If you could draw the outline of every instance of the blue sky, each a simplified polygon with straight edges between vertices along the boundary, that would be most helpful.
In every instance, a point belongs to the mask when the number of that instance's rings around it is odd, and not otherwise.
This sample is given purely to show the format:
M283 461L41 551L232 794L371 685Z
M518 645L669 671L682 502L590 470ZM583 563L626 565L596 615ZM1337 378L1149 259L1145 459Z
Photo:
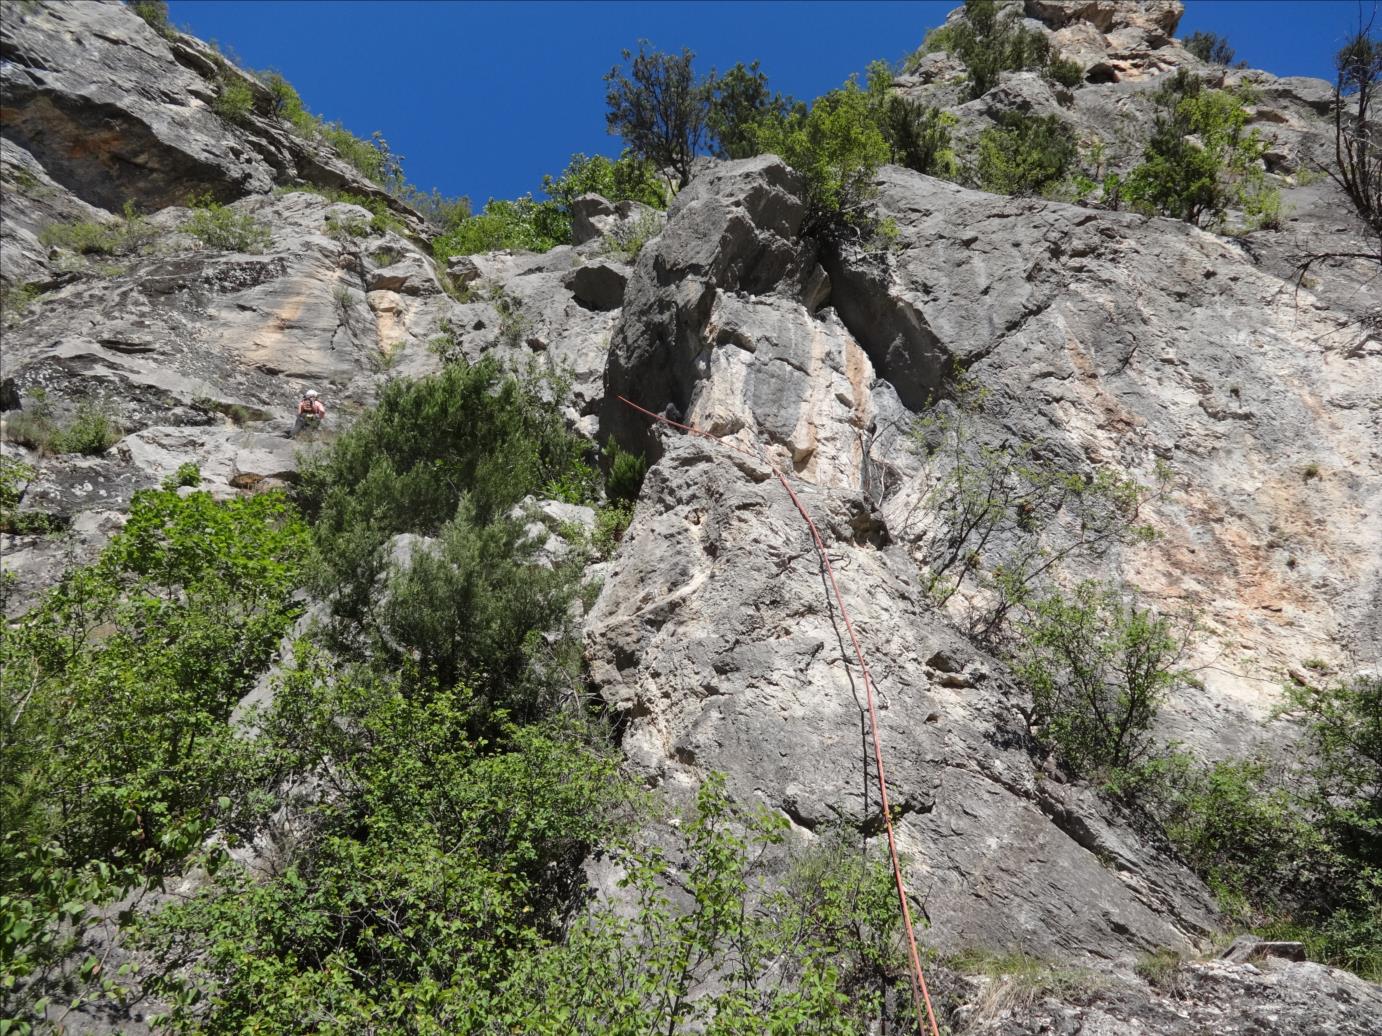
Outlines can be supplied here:
M918 46L927 29L940 23L959 0L895 2L607 2L459 2L428 0L170 0L172 22L221 47L253 69L277 68L296 86L311 109L365 137L378 128L405 158L408 177L421 188L471 196L477 207L489 197L539 193L543 172L560 172L573 152L618 154L620 143L605 132L603 75L639 37L666 51L690 46L701 70L759 59L774 88L810 100L877 58L899 60ZM1331 58L1357 16L1358 0L1188 0L1178 36L1205 29L1226 35L1242 60L1280 75L1331 75Z

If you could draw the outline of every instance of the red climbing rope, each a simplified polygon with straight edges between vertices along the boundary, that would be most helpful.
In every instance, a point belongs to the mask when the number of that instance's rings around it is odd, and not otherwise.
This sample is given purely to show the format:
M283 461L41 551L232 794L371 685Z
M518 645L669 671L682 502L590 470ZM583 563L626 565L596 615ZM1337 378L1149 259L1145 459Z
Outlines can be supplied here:
M931 1036L939 1036L938 1029L914 934L907 893L897 852L890 810L872 678L833 570L825 543L810 515L781 470L769 460L708 432L658 415L620 395L620 401L654 420L715 442L757 460L767 462L809 528L849 634L864 682L880 801L887 837L891 864L906 934L912 971L912 983L919 1033L924 1036L928 1022Z

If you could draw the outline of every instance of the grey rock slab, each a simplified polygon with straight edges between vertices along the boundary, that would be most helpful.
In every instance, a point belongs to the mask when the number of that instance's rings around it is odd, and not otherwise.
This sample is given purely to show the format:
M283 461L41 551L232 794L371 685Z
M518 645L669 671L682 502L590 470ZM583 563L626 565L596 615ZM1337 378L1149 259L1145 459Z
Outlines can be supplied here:
M712 771L725 771L732 794L779 809L804 831L820 834L835 824L876 835L880 821L867 741L861 739L863 689L807 530L782 488L751 461L693 440L672 440L647 478L633 523L618 549L585 629L592 678L622 721L624 751L636 773L669 789L693 784ZM922 599L905 554L858 536L850 516L858 492L801 485L797 491L823 530L879 690L881 730L893 800L904 808L896 823L912 886L926 901L934 944L952 949L973 944L1018 946L1034 953L1077 953L1108 957L1160 945L1188 946L1214 925L1209 897L1188 873L1106 819L1092 798L1066 797L1056 809L1038 795L1006 679L995 676L967 689L938 686L927 677L923 664L940 650L973 655Z

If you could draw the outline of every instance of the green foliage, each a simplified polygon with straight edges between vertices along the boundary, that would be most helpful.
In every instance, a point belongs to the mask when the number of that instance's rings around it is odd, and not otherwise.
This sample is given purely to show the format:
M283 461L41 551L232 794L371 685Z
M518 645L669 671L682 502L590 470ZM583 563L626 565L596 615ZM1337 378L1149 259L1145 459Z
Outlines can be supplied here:
M582 194L595 193L614 203L626 200L636 201L657 209L666 209L667 191L651 163L626 150L620 158L613 161L602 155L588 157L582 153L575 153L560 177L543 176L543 190L568 219L572 202ZM569 240L569 224L564 239Z
M157 237L158 231L142 216L138 214L132 201L127 201L123 209L121 221L112 223L84 220L49 224L42 229L39 236L44 246L64 248L80 254L115 255L138 254Z
M637 500L647 468L647 462L643 454L635 454L625 451L611 438L606 445L606 460L608 467L606 478L606 492L610 500L632 504Z
M463 508L466 522L483 527L500 519L523 498L574 467L584 452L581 442L567 432L558 403L564 388L538 376L511 377L491 358L472 365L456 359L439 374L419 381L394 381L384 387L378 406L303 469L300 496L320 549L321 568L314 579L324 595L333 595L338 612L358 619L368 610L375 581L388 567L380 552L390 537L407 531L435 537Z
M32 467L8 457L0 456L0 533L16 535L43 534L61 529L63 522L58 516L36 511L21 511L19 506L36 473Z
M192 215L184 226L185 231L214 250L256 253L262 252L272 244L272 233L269 225L247 213L239 213L215 201L210 194L189 200Z
M1145 764L1138 779L1144 804L1186 859L1204 877L1232 917L1268 937L1304 941L1311 959L1351 969L1375 981L1382 973L1382 843L1382 677L1365 675L1317 689L1293 685L1287 689L1287 705L1302 722L1304 742L1274 767L1255 760L1228 761L1201 768L1179 755Z
M1186 50L1205 63L1228 67L1233 64L1235 53L1227 39L1211 31L1196 31L1183 41Z
M6 326L21 319L28 311L33 302L43 293L37 285L30 283L24 283L0 288L0 319Z
M197 487L201 484L202 478L198 465L193 462L186 462L179 465L174 474L164 480L161 488L174 490L180 487Z
M436 237L433 243L433 252L437 261L444 264L450 257L504 249L544 252L569 240L569 219L553 201L537 202L528 194L514 200L490 199L480 213L461 220L449 231Z
M477 1019L494 1018L500 1030L546 1034L702 1031L719 1035L758 1033L853 1034L863 1030L881 1011L884 991L898 992L905 981L898 943L896 902L887 867L833 840L798 862L778 892L763 888L761 865L766 850L782 843L784 819L736 806L725 794L722 779L712 775L698 791L696 813L681 824L685 906L674 905L664 878L671 861L653 852L632 855L623 884L635 901L632 918L603 905L576 921L565 943L524 959L495 1004L477 1005ZM712 975L715 983L699 997L692 992Z
M1075 140L1069 126L1056 116L1039 117L1017 112L1004 112L997 117L998 125L985 130L980 136L978 149L977 178L982 189L990 192L1022 196L1040 195L1052 189L1062 182L1076 154Z
M706 84L697 78L692 68L694 53L684 48L679 56L653 50L647 40L640 40L637 55L625 49L622 56L627 68L616 65L605 75L608 131L621 137L634 153L660 170L669 169L677 176L677 188L684 187L691 176L691 163L704 144L708 106Z
M128 5L132 11L149 25L156 33L167 39L175 39L178 35L177 30L173 28L170 21L167 0L130 0Z
M296 612L288 597L307 544L305 531L280 498L270 494L220 504L200 492L183 499L172 489L136 493L127 523L93 566L72 570L20 621L0 628L0 761L8 778L0 793L7 831L0 856L0 935L9 961L18 960L18 1009L24 1017L42 1013L42 1000L63 991L81 969L70 959L97 920L96 905L125 890L178 869L216 823L230 823L230 795L248 777L237 764L239 749L226 720Z
M1062 57L1051 61L1047 70L1050 79L1059 84L1068 88L1073 88L1081 84L1084 80L1084 68L1077 62Z
M1122 182L1122 195L1131 205L1147 213L1174 217L1197 225L1220 222L1231 203L1245 207L1258 226L1270 226L1281 217L1276 189L1268 185L1259 164L1267 145L1256 130L1247 130L1248 115L1242 99L1229 92L1204 89L1200 80L1183 69L1157 95L1162 110L1140 164Z
M707 100L706 123L716 156L725 159L743 159L758 154L758 128L762 123L780 121L802 106L789 97L769 92L767 77L759 68L759 63L755 61L748 66L738 63L722 75L712 72L706 84Z
M629 526L633 516L633 504L629 502L616 502L597 509L595 528L591 537L591 548L594 555L598 560L606 560L612 557Z
M1024 27L1020 17L1007 12L994 0L965 0L964 18L944 27L944 36L935 43L936 48L947 50L964 62L968 71L970 99L981 97L997 85L1001 72L1031 69L1046 70L1051 57L1048 40L1042 32Z
M229 122L242 125L248 122L254 110L254 94L247 82L228 70L224 70L218 82L217 95L212 106L217 115Z
M601 244L602 253L613 255L630 264L634 262L647 242L662 232L664 222L652 213L644 213L636 219L618 224L604 238Z
M102 454L121 437L119 429L100 405L87 401L79 404L71 420L61 424L52 418L50 408L46 400L36 400L32 409L7 416L4 435L8 441L20 443L46 454L80 453L90 455Z
M924 584L937 605L945 606L968 590L962 615L972 637L999 647L1008 636L1011 615L1051 588L1055 578L1068 564L1104 558L1119 545L1153 539L1153 530L1137 521L1150 489L1105 467L1086 475L1072 472L1045 458L1039 443L1017 442L996 447L983 443L977 419L985 404L985 392L962 374L952 388L954 399L936 404L912 429L913 443L925 460L924 476L930 485L925 501L926 530L918 544Z
M1151 727L1161 704L1187 677L1177 668L1188 638L1188 629L1178 630L1170 620L1130 603L1121 593L1089 580L1078 585L1068 596L1055 592L1032 604L1029 619L1019 624L1023 640L1016 669L1033 696L1033 708L1028 722L1055 750L1070 772L1086 777L1130 768L1152 753Z
M262 746L280 779L308 778L328 759L331 794L313 810L312 832L270 877L258 878L233 867L198 897L165 912L146 933L146 944L165 961L192 960L190 971L168 973L160 991L174 1006L166 1025L172 1033L295 1033L307 1026L335 1031L474 1032L488 1028L485 1006L524 956L558 934L575 906L580 863L597 838L611 833L615 809L625 796L611 753L588 746L578 728L555 721L524 727L501 723L488 738L476 732L497 722L463 687L445 690L429 682L334 668L324 658L303 647L263 721Z
M949 113L908 100L892 91L893 71L886 62L875 61L867 69L867 83L872 117L889 145L889 161L928 175L952 179L959 174L958 162L952 146L950 131L958 120Z
M809 214L808 227L816 232L834 233L866 222L866 207L876 192L872 181L877 169L891 158L890 146L875 118L871 94L862 89L853 77L840 88L817 98L807 113L795 112L781 120L759 124L757 134L759 150L777 154L804 177Z

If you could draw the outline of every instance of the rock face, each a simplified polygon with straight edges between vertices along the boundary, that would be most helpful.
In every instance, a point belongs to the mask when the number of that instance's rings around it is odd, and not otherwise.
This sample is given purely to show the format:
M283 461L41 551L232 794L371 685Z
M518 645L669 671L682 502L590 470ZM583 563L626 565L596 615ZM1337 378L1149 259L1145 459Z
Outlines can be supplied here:
M703 165L664 216L588 195L575 205L576 243L541 255L502 252L456 258L440 277L418 219L396 207L403 228L383 229L366 210L297 187L383 194L322 148L257 113L235 126L215 115L217 59L188 36L166 41L119 3L23 5L3 22L0 283L28 303L5 309L3 452L36 470L20 507L52 514L71 538L4 536L11 609L21 609L71 555L88 558L119 525L131 494L197 462L204 488L226 495L292 482L299 459L369 404L385 379L433 372L445 354L549 365L571 376L570 422L602 443L608 435L656 461L584 626L591 682L617 718L629 769L674 799L723 770L731 792L787 816L800 843L841 827L875 840L882 828L857 670L809 532L772 470L783 471L820 528L880 692L881 734L907 876L935 949L1017 951L1074 962L1098 978L1089 990L1037 999L1017 1012L960 977L954 1023L973 1033L1364 1033L1378 1014L1378 988L1311 963L1260 959L1185 963L1168 992L1133 977L1129 965L1149 950L1205 953L1220 922L1207 888L1091 790L1044 766L1020 715L1025 699L1002 662L975 647L921 589L916 556L928 486L908 432L962 367L994 400L976 433L984 442L1036 441L1071 472L1107 467L1147 482L1162 461L1175 479L1148 516L1161 540L1113 555L1090 574L1127 582L1161 605L1199 610L1201 688L1171 703L1163 732L1206 758L1242 752L1291 730L1270 716L1279 682L1306 658L1337 666L1382 654L1382 360L1374 266L1343 260L1296 284L1294 255L1356 249L1360 230L1330 183L1282 181L1290 213L1280 229L1224 238L1172 221L981 193L889 166L877 176L879 211L897 226L896 248L881 258L806 241L802 177L774 156ZM1172 39L1181 4L1030 1L1019 12L1088 68L1086 86L1057 91L1030 73L1009 74L986 98L960 103L952 59L936 54L896 85L910 97L951 107L970 135L1009 108L1056 114L1083 130L1130 141L1150 122L1156 74L1181 65L1259 90L1252 118L1272 134L1268 171L1288 173L1329 150L1326 85L1247 71L1207 70ZM150 246L125 256L86 258L41 243L45 226L79 219L115 225L127 197L149 214ZM84 406L106 413L120 437L104 454L47 456L13 441L16 427L68 421ZM191 234L187 196L208 191L269 232L257 251L215 248ZM321 391L331 415L317 442L287 438L299 392ZM532 522L550 561L566 550L553 530L594 519L546 503ZM618 397L724 438L720 445L654 425Z

